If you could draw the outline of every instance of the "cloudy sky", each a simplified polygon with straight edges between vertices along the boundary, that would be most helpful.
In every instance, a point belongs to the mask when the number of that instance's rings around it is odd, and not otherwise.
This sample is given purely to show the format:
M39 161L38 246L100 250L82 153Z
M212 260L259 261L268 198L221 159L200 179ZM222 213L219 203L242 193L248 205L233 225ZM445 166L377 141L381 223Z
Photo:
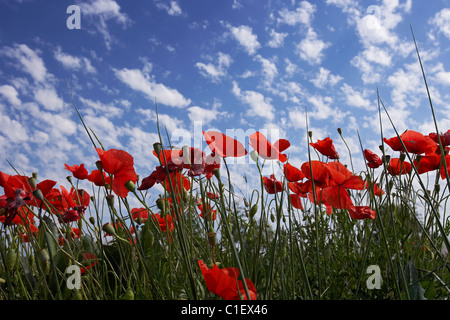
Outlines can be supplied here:
M450 0L375 0L365 1L343 0L306 1L292 0L197 0L193 1L171 0L94 0L90 1L64 0L0 0L0 170L13 174L8 161L25 175L37 170L41 179L56 179L61 185L68 174L63 165L84 163L89 170L95 169L96 153L74 109L68 84L86 125L94 131L106 149L119 147L133 155L138 175L147 176L157 164L151 146L158 140L156 126L156 101L163 132L175 146L189 145L208 150L200 131L215 130L247 136L257 130L265 132L270 141L285 137L292 143L287 153L295 166L307 161L306 118L314 140L331 136L344 163L349 161L347 149L336 131L340 127L351 151L355 166L362 163L358 131L364 147L379 152L380 126L377 102L377 88L398 130L412 129L427 134L434 130L429 104L414 45L410 25L414 29L441 131L450 130ZM245 165L235 166L232 173L238 184L244 175L252 175ZM383 113L383 134L393 136L392 127ZM243 141L250 152L248 141Z

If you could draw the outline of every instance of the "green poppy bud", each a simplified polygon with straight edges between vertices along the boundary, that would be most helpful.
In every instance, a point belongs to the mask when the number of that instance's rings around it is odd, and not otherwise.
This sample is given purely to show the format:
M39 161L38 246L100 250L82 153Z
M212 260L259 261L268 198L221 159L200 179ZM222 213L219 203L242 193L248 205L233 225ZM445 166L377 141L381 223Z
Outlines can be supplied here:
M134 300L134 293L131 288L130 289L129 287L125 293L122 298L124 299L122 300Z
M157 142L153 144L153 148L156 154L157 154L158 156L161 151L162 147L161 143Z
M102 226L102 230L107 233L112 235L116 235L116 232L113 225L110 223L106 223Z
M255 204L251 207L249 214L249 216L253 218L257 212L258 208L258 206L259 205Z
M108 206L112 208L113 206L114 208L114 195L110 194L111 195L107 195L106 198L106 199Z
M95 225L95 218L91 216L90 218L89 216L89 222L93 225Z
M35 198L41 201L43 201L44 197L41 190L39 189L34 189L36 190L32 190L34 191L32 192Z
M129 180L125 183L125 187L131 192L134 192L135 190L135 185L133 181Z
M342 135L342 129L341 128L337 128L337 132L341 135Z
M11 271L15 268L17 260L17 255L15 251L16 250L11 249L6 253L5 262L6 270Z
M31 187L34 189L36 188L37 182L36 178L32 177L28 179L28 181Z
M98 170L101 171L103 170L102 162L99 160L100 161L96 161L96 163L95 163Z
M72 175L71 177L70 175L66 177L66 179L71 185L72 183Z

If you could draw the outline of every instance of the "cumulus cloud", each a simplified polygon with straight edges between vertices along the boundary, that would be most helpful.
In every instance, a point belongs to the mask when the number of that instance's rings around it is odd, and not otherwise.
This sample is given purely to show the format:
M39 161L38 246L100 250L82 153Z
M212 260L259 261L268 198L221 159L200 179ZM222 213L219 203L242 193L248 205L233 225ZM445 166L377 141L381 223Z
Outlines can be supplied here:
M316 77L310 80L317 88L323 88L327 85L329 85L333 87L335 85L343 79L341 76L331 74L330 70L327 69L323 67L320 67L319 71L316 76Z
M94 0L89 3L83 2L77 3L80 7L81 12L83 13L83 17L87 17L88 21L93 24L95 28L102 36L105 42L107 49L110 49L115 39L109 30L108 25L109 21L114 21L119 24L124 28L126 28L132 24L132 21L126 13L121 12L121 8L117 2L113 0Z
M62 51L61 47L58 47L54 52L54 58L63 65L64 68L74 70L83 70L89 73L95 73L96 69L92 66L91 62L88 58L84 57L79 57L68 54Z
M309 28L306 37L302 40L296 45L296 54L298 54L300 58L306 61L310 64L320 64L324 56L324 50L330 46L330 43L325 42L318 38L317 33L313 29Z
M285 8L279 11L279 17L276 22L280 23L287 24L291 26L294 26L298 24L303 24L309 26L313 18L314 13L316 9L315 5L312 4L307 1L302 1L299 7L294 11L290 11Z
M25 44L15 44L11 47L5 47L0 50L0 55L4 55L11 59L16 61L15 65L19 69L28 74L37 82L41 82L45 81L48 76L46 67L42 59L37 52L33 50Z
M168 4L167 1L157 1L156 3L156 7L159 9L166 11L170 16L175 16L182 15L182 10L177 1L170 1Z
M158 104L161 104L173 107L182 108L187 106L191 103L190 99L185 98L184 96L175 89L170 88L161 83L156 82L145 73L138 69L130 69L124 68L122 69L113 69L117 78L132 89L139 92L143 93L147 98L153 102L156 100Z
M264 95L258 92L252 91L242 91L239 87L237 83L233 80L233 85L232 92L240 101L250 107L246 113L248 116L255 117L261 117L266 119L270 121L274 119L274 108L269 98L264 97Z
M229 28L233 36L244 49L248 54L252 55L256 53L256 52L261 46L257 38L257 35L253 34L252 28L248 26L244 25L238 26L240 27L229 26Z
M21 100L18 97L18 93L15 87L14 87L10 85L3 85L1 86L0 87L0 95L1 95L12 105L19 105L21 104Z
M201 74L205 77L209 78L215 83L220 82L222 78L226 76L227 72L227 68L229 67L232 62L231 56L230 55L219 52L216 64L210 63L197 62L195 65L199 70L200 74Z
M276 48L282 47L284 43L284 39L288 36L288 33L281 32L277 32L273 29L270 29L269 36L270 34L270 39L267 44L269 47Z
M438 12L429 20L429 24L431 24L434 30L436 30L440 33L442 34L449 39L450 39L450 10L449 8L445 8Z

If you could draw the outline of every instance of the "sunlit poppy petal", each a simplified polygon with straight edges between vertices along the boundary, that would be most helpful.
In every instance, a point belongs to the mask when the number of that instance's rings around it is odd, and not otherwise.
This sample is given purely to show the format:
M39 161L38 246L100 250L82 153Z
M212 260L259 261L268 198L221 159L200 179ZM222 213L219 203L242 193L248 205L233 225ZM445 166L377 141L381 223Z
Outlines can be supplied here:
M203 132L204 138L212 152L218 154L222 157L239 157L247 155L247 151L242 143L230 137L225 135L220 132L214 131Z

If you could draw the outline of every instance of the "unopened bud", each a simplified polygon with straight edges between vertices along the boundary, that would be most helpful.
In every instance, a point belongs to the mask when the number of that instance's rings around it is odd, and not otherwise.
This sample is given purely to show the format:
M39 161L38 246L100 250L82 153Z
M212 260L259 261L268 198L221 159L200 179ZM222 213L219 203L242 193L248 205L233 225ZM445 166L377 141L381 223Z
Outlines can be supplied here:
M256 204L254 204L251 208L249 212L249 216L252 217L254 217L257 212L258 209L258 205Z
M258 162L258 152L256 150L252 150L250 153L250 156L252 160L256 163Z
M113 235L117 234L116 233L116 232L113 225L110 223L106 223L102 226L102 230L108 234Z
M37 184L37 182L36 178L32 177L28 179L28 182L33 189L35 189Z
M98 168L99 171L102 171L103 169L102 163L99 159L99 161L95 161L97 162L95 163L97 168Z
M113 206L114 208L114 195L110 194L111 195L107 195L106 198L106 199L108 206L112 208Z
M156 154L159 155L160 151L161 153L162 146L160 142L157 142L153 144L153 148Z
M89 222L93 225L95 225L95 218L91 216L90 218L89 216Z
M129 180L125 183L125 187L131 192L134 192L135 190L135 185L133 181Z
M72 183L72 175L71 177L70 175L66 177L66 179L71 185Z
M219 181L220 179L220 169L214 169L213 172L215 176Z
M405 160L406 156L406 154L405 153L401 153L399 157L401 162L403 162Z
M342 129L341 128L337 128L337 132L341 135L342 135Z
M16 250L10 249L7 253L5 259L5 264L6 268L8 271L12 271L15 267L17 260L17 255L15 251Z
M35 198L41 201L43 201L44 197L42 191L39 189L34 189L36 190L32 190L34 191L32 192Z

